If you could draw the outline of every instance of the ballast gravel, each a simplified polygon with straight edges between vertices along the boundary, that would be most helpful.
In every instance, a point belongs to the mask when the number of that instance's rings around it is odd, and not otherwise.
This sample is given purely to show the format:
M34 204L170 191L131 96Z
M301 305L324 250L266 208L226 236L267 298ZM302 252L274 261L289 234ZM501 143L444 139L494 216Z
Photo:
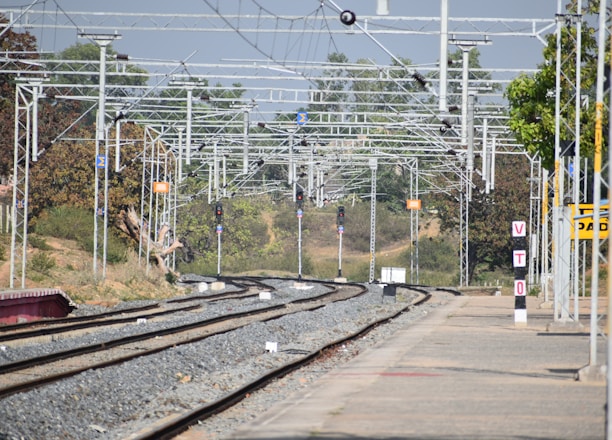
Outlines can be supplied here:
M77 439L125 439L149 427L162 419L179 415L220 397L252 380L301 356L355 332L372 322L404 309L416 294L408 291L398 293L397 298L383 297L381 285L369 285L367 294L350 300L337 302L310 312L300 312L265 322L254 323L233 331L207 338L197 343L179 346L154 355L138 358L113 367L88 371L62 381L0 400L0 440ZM389 323L378 327L359 340L338 349L334 356L314 363L264 388L228 411L201 422L197 429L204 431L208 439L222 439L244 422L251 420L271 404L308 385L335 366L387 337L398 329L422 317L451 295L436 292L436 300L403 313ZM146 331L163 326L175 326L205 318L321 294L330 289L318 283L307 284L307 289L296 289L292 280L269 280L276 289L271 300L247 299L206 303L201 310L146 324ZM132 325L68 339L60 339L45 343L12 347L0 351L0 364L101 341L122 337L135 331L145 331L142 326Z

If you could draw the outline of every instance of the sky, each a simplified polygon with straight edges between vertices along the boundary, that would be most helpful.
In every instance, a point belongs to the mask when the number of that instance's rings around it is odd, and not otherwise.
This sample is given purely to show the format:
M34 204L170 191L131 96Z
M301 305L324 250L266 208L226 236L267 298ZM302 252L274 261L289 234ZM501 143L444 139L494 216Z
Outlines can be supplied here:
M79 30L90 33L120 33L122 37L111 44L115 51L129 56L131 61L152 74L149 85L165 82L170 74L180 73L205 77L211 85L229 86L238 82L250 92L245 96L261 104L268 99L283 103L259 107L271 113L296 106L282 92L269 90L275 86L278 90L300 90L301 102L312 85L304 77L317 77L317 73L308 70L310 65L324 63L331 52L345 53L351 63L363 58L377 65L389 65L394 57L405 59L420 73L425 75L436 68L440 55L440 28L441 0L389 0L389 15L377 17L377 0L302 0L298 2L277 0L38 0L31 10L45 12L31 15L37 26L28 29L37 37L41 50L58 52L74 44L88 41L78 37ZM560 5L559 0L446 0L448 4L449 37L466 38L462 35L456 36L453 31L469 31L468 39L479 40L485 39L484 31L507 29L494 19L528 19L520 24L512 23L512 30L530 31L532 26L554 32L554 17ZM492 70L494 79L509 80L524 71L531 72L542 60L543 42L534 37L511 35L487 35L492 45L479 46L481 67ZM31 6L34 0L0 0L0 11ZM358 27L350 28L341 24L339 10L350 10L356 15ZM368 34L362 30L382 28L416 31L409 33ZM251 75L243 65L267 66ZM326 27L312 18L331 17ZM260 16L279 16L275 21L262 22ZM291 75L282 67L300 64ZM318 33L298 32L313 27L323 31ZM201 27L219 29L215 32L195 31ZM397 17L410 17L409 23L399 22ZM449 49L452 53L458 48L450 44ZM53 24L66 24L66 30ZM263 28L277 32L260 32Z
M136 58L171 60L182 60L189 58L192 62L215 63L230 59L262 59L264 52L280 59L306 58L310 61L322 61L332 49L346 54L351 61L361 58L367 58L382 64L390 62L389 52L396 56L410 59L415 64L433 64L439 59L439 35L392 35L376 36L377 42L358 31L350 35L290 36L279 32L273 39L269 34L249 34L250 44L234 32L215 33L158 31L121 31L122 39L112 43L116 50ZM46 11L48 17L73 11L166 14L214 14L217 7L224 14L252 14L267 13L297 16L317 13L331 16L338 15L332 5L353 11L357 18L376 15L376 0L303 0L296 2L281 0L108 0L40 0L33 9ZM448 0L449 18L527 18L553 20L558 7L558 0ZM542 43L534 38L511 36L494 38L492 46L479 47L483 67L500 68L534 68L541 61ZM395 16L412 17L440 17L440 0L389 0L389 20ZM78 38L76 28L68 30L33 30L44 50L57 51L83 40ZM33 0L0 0L0 9L30 6ZM139 25L163 24L164 18L140 21ZM93 16L91 23L101 22L100 16ZM296 21L295 29L309 23ZM438 23L427 28L435 31L440 28ZM125 22L134 23L136 18L127 17ZM224 24L219 18L216 23Z

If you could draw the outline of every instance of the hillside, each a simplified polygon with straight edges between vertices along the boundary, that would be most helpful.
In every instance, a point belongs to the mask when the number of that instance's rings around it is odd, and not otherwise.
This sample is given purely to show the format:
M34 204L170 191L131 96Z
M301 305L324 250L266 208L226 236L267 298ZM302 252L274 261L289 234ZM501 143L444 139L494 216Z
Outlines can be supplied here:
M88 252L81 250L75 241L58 239L51 237L43 237L48 246L45 250L28 248L28 266L26 282L26 288L43 287L59 288L65 292L77 303L94 303L106 305L112 305L120 301L148 299L160 299L180 295L180 289L169 284L162 275L153 268L148 273L140 266L136 255L130 255L127 262L122 264L106 264L106 277L102 280L103 270L101 257L98 258L97 281L93 275L93 256ZM10 262L7 256L0 264L0 286L6 290L10 285ZM14 287L21 288L21 276L14 280ZM49 262L46 266L40 262L37 266L36 261L45 261ZM42 259L36 255L45 255Z
M63 290L77 303L91 303L111 305L121 301L166 298L182 294L182 289L168 283L163 275L154 266L147 272L143 266L139 264L137 255L129 254L127 263L117 264L106 264L105 278L100 254L98 258L97 281L93 275L93 258L91 254L81 249L75 241L45 236L41 237L33 235L38 240L32 240L46 244L40 248L29 247L26 288L43 287L53 287ZM303 253L311 258L315 267L330 266L337 269L338 261L339 239L335 226L317 229L316 233L310 233L303 239ZM369 253L352 251L346 244L352 239L350 230L343 235L342 264L369 266ZM377 267L385 265L385 261L392 261L409 247L409 241L405 240L377 250ZM4 236L5 259L0 262L0 288L9 289L10 264L8 254L10 244ZM439 232L438 221L433 221L422 228L421 237L436 236ZM294 277L296 273L275 273L265 271L271 275ZM14 282L16 288L21 288L21 279L18 275ZM269 232L271 240L276 240L271 226ZM253 275L261 275L260 271L254 271Z

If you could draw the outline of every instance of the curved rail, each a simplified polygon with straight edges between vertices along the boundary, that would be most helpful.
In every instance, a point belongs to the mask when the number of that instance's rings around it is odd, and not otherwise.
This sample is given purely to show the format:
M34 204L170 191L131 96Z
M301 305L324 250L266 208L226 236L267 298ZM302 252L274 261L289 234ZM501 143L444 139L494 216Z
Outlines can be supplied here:
M174 309L166 310L154 313L100 321L88 322L84 322L63 326L33 330L29 331L0 335L0 342L44 336L95 327L107 326L133 322L139 319L146 319L153 318L175 313L195 310L201 308L201 304Z
M148 339L153 339L159 337L205 327L227 321L248 317L263 315L262 321L278 318L283 315L291 314L307 310L313 310L323 306L316 303L323 299L328 298L339 292L335 288L331 291L308 299L300 299L277 305L225 315L193 323L152 332L140 334L60 352L52 353L44 356L23 360L0 366L0 374L12 373L45 364L78 356L97 352ZM173 342L151 349L147 349L107 361L88 365L57 374L50 375L25 382L16 383L0 389L0 398L28 390L75 375L84 371L116 365L139 357L157 353L181 345L197 342L206 338L242 327L251 322L239 324L232 328L227 328L204 335L200 333L197 336ZM358 284L351 285L359 288L357 292L331 300L330 302L341 301L364 294L368 288ZM271 312L287 310L288 306L301 304L307 302L314 303L310 308L300 308L275 315L265 316Z
M36 321L0 326L0 333L41 326L91 321L121 314L136 313L161 307L159 303L155 303L149 305L106 312L98 314L92 315L74 317L58 318L45 319Z
M148 432L136 437L130 437L134 440L169 440L188 429L192 425L221 412L237 404L247 396L275 380L279 379L296 370L305 366L323 356L328 351L348 342L362 337L376 327L388 322L415 306L428 301L431 297L431 293L425 293L423 297L390 316L381 319L367 325L350 335L323 346L313 351L299 359L267 373L249 383L213 402L201 406L160 426L153 428Z

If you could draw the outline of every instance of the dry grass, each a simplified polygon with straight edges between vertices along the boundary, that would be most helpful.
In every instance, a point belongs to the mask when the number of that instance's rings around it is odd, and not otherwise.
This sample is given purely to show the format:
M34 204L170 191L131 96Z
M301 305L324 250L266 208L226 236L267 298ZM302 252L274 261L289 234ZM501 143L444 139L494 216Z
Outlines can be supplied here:
M93 256L80 248L77 242L49 237L38 237L39 246L28 250L28 263L26 288L43 287L54 287L63 290L77 303L98 303L111 305L120 301L144 299L159 299L173 297L184 292L167 282L164 275L153 266L146 270L144 263L138 261L138 256L134 253L129 254L126 263L107 265L103 274L102 255L98 255L97 276L93 274ZM339 236L334 225L306 235L303 240L303 251L312 264L312 272L306 276L324 279L333 278L338 275ZM352 230L348 229L343 236L342 261L342 275L352 280L368 281L370 256L368 252L351 251L348 243L354 238ZM396 266L395 259L410 245L408 240L403 240L385 248L376 250L376 266L379 272L381 266ZM0 288L8 289L10 285L9 281L10 265L8 259L8 237L0 235L0 240L4 239L5 260L0 261ZM54 262L53 267L43 272L38 272L32 268L31 260L38 253L44 253L45 258ZM292 277L297 275L297 261L296 272L272 270L265 268L251 270L246 274L261 276L281 276ZM435 235L436 221L423 230L424 236ZM14 287L21 287L21 276L18 272L14 281ZM45 246L40 246L42 240Z
M101 255L98 256L96 276L93 271L93 256L79 248L76 242L69 240L63 240L52 238L45 238L51 250L28 249L28 262L37 253L46 253L47 257L55 261L55 266L46 273L40 273L29 266L26 271L26 288L45 287L59 288L66 293L77 303L101 303L111 305L120 301L143 299L159 299L172 297L181 293L179 289L166 281L165 276L153 266L147 271L143 264L139 264L137 255L133 252L129 255L126 263L116 264L107 264L104 271ZM6 289L10 287L10 264L8 258L0 263L0 287ZM14 281L14 287L21 287L21 276L19 273Z

